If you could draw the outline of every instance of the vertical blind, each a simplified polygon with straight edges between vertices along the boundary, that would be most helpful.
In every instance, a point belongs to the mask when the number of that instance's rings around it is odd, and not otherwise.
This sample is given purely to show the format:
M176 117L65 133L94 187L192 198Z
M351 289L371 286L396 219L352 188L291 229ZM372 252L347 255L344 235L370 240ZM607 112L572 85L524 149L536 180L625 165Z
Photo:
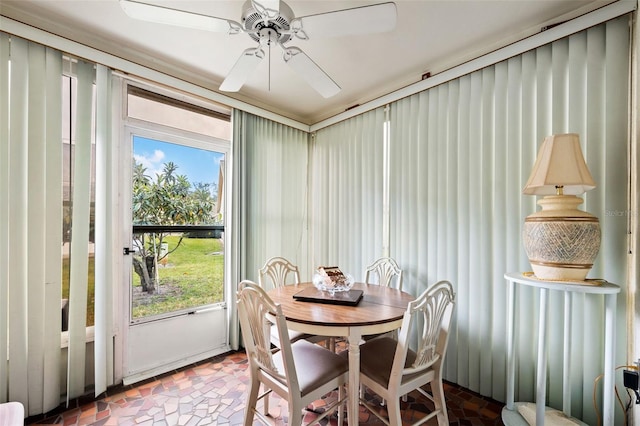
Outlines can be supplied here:
M0 358L7 360L7 368L0 368L0 402L11 400L23 403L27 415L36 415L56 408L64 391L64 377L66 372L66 399L84 395L91 377L85 377L87 349L87 329L86 314L89 271L90 220L92 204L92 168L94 135L100 151L97 172L95 263L96 312L95 327L94 370L95 391L100 394L113 382L113 342L112 285L114 277L108 265L114 263L113 234L117 193L108 176L114 176L116 148L111 142L111 72L100 65L96 83L95 65L78 60L74 65L77 81L69 95L73 98L70 112L72 131L72 214L68 349L61 349L61 327L63 220L63 123L62 104L63 60L61 52L0 32L0 97L3 103L0 109L0 279ZM94 107L94 87L97 87L98 111Z
M234 122L234 169L238 169L240 175L236 180L236 194L240 199L240 204L235 208L243 213L237 226L242 235L239 242L240 256L244 263L241 277L257 281L258 277L257 272L267 259L274 256L282 256L301 267L301 275L308 276L306 271L307 227L308 133L244 112L235 110L233 118Z
M352 274L356 280L363 280L364 267L383 255L383 242L382 238L384 199L383 195L384 155L383 141L385 117L384 108L378 108L369 112L318 131L314 136L312 158L312 174L310 194L311 227L313 239L311 243L311 264L314 268L323 265L339 266L344 271Z
M445 379L504 402L506 395L506 272L531 270L522 246L521 229L525 217L537 209L535 197L521 195L541 142L550 133L579 133L586 160L598 187L584 196L583 209L601 218L602 247L589 277L600 277L623 286L626 281L626 219L619 213L627 210L627 135L629 76L629 17L623 16L390 104L389 165L383 165L383 111L375 110L318 131L313 144L311 194L311 248L313 264L335 263L358 276L364 263L382 255L385 244L403 269L403 289L416 295L440 279L450 280L456 288L456 308L445 366ZM596 298L573 295L571 360L572 415L596 425L596 410L592 404L594 380L602 373L603 302ZM537 320L538 300L533 290L518 292L516 399L524 401L535 401L535 341L531 324ZM562 356L562 318L563 299L553 291L549 303L548 405L562 409ZM624 290L618 298L617 362L624 362ZM389 166L389 218L383 217L383 166ZM389 241L384 241L383 225L389 219Z
M506 298L504 273L531 270L522 247L521 226L526 216L536 210L535 197L523 196L521 191L535 160L539 143L549 134L574 132L579 134L587 162L598 187L584 196L583 208L600 218L603 243L590 277L601 277L623 286L626 281L626 220L610 213L627 210L627 142L629 42L628 17L621 17L391 104L391 176L390 189L391 251L404 269L405 287L416 294L440 279L452 280L457 292L456 314L445 367L446 379L498 400L505 401L505 374ZM572 414L593 425L597 421L592 401L594 381L602 371L603 301L576 294L574 304L572 358ZM537 314L537 298L532 290L520 292L516 308L518 321L516 399L526 401L535 401L535 339L531 330ZM552 291L549 308L549 404L562 409L562 343L562 295ZM618 360L622 363L624 352L624 303L619 299Z
M107 390L108 385L113 385L114 372L113 357L114 350L113 337L113 318L114 282L117 278L117 239L110 236L117 235L117 219L114 207L118 205L118 189L114 179L109 176L117 176L117 147L111 138L112 116L112 92L120 87L112 88L112 71L102 65L96 65L96 189L95 212L95 323L94 348L94 392L96 396Z
M73 174L72 195L72 228L70 250L69 318L69 338L67 376L67 400L85 394L86 323L87 295L90 225L91 190L92 139L91 134L93 119L93 81L95 77L93 65L83 61L78 61L77 72L76 118L72 141L74 147L72 161Z
M8 360L8 368L0 369L0 401L12 400L23 402L27 414L37 414L56 408L60 401L60 326L62 221L61 96L62 57L60 52L4 34L0 34L2 75L0 91L3 106L0 110L0 161L3 177L0 181L0 327L3 331L0 340L0 359Z

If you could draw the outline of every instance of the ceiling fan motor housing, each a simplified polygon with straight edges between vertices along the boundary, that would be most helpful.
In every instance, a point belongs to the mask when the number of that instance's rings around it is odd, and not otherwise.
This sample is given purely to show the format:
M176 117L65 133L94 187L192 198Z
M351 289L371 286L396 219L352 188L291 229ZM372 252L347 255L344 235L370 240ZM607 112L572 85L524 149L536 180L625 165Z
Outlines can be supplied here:
M247 0L243 5L242 14L242 24L245 30L250 32L247 34L255 41L260 42L260 30L267 28L273 29L277 34L277 42L284 43L291 39L292 34L282 34L282 31L288 31L290 28L290 23L294 17L292 9L284 2L280 0L279 12L278 16L273 19L268 19L266 23L263 17L254 7L251 0Z

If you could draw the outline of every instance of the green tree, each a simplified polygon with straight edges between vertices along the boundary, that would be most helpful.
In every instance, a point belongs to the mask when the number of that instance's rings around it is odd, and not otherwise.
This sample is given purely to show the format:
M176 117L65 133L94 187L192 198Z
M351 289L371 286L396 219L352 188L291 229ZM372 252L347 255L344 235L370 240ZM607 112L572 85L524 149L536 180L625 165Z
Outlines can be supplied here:
M215 191L210 190L216 185L199 183L192 185L186 176L177 174L177 166L172 162L165 163L162 172L156 174L155 181L146 174L146 169L134 159L133 178L133 219L134 225L189 225L214 224ZM134 245L136 251L133 257L133 263L134 271L139 275L143 291L150 293L155 292L156 288L155 270L157 263L179 247L183 239L182 234L175 247L170 250L162 251L163 244L169 233L159 232L134 234Z

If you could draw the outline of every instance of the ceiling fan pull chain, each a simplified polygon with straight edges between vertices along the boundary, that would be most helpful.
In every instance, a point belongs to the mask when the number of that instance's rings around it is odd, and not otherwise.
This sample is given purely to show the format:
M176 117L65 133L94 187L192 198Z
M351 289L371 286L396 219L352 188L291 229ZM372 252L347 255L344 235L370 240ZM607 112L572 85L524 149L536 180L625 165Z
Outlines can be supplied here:
M268 43L269 49L269 53L268 74L268 90L269 92L271 88L270 84L271 78L270 80L271 72L271 42Z

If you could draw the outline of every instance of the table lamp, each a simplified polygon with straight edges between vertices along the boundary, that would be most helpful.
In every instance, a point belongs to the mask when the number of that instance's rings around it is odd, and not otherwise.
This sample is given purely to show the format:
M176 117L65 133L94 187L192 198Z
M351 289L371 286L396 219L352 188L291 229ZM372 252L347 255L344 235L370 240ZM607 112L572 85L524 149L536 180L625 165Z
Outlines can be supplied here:
M585 279L598 253L600 245L600 229L598 217L577 209L583 201L578 195L595 188L595 183L588 169L583 156L578 135L574 133L552 135L545 138L541 146L530 176L523 190L524 194L546 196L537 202L543 209L530 215L525 220L523 231L523 243L535 277L542 280L557 281L577 281L587 284Z

